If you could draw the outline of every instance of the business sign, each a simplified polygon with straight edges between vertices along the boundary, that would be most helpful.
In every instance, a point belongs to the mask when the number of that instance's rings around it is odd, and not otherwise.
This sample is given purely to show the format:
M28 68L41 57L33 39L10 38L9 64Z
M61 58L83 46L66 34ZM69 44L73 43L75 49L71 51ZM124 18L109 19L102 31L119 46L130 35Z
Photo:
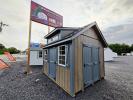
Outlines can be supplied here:
M63 27L63 17L60 15L42 6L32 1L31 2L31 20L42 24L54 27Z
M4 56L5 54L9 60L12 61L16 61L15 57L14 57L8 52L4 52Z

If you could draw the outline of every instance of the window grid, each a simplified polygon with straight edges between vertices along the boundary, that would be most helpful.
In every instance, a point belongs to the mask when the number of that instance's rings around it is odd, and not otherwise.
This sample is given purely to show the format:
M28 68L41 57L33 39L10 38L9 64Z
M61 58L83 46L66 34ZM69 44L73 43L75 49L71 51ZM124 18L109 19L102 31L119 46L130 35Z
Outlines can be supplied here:
M58 64L62 66L66 66L66 46L64 45L62 45L58 47Z

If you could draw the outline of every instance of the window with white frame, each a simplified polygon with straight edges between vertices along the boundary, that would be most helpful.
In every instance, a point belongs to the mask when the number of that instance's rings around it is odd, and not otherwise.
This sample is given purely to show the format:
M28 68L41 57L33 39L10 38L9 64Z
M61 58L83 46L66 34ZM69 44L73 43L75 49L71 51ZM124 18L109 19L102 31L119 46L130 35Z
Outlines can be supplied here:
M48 59L48 50L46 50L48 49L44 50L44 60L47 61Z
M58 47L58 64L64 66L66 66L66 50L67 46L63 45L62 45Z
M39 58L42 58L42 51L39 51Z

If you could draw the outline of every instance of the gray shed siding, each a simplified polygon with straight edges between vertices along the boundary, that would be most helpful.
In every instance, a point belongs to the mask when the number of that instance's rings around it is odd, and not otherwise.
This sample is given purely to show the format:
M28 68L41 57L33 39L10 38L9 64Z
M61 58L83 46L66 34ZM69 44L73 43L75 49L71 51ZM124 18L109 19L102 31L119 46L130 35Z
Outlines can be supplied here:
M83 55L83 47L86 45L90 47L92 47L91 52L93 55L91 59L95 60L96 61L92 63L98 63L97 65L94 64L91 66L95 67L97 66L98 69L95 70L99 72L91 72L93 73L97 73L94 75L95 80L91 80L93 81L91 84L98 80L103 79L105 75L104 62L104 48L106 43L103 42L106 42L101 39L104 39L98 36L101 36L97 34L99 34L93 26L92 28L90 28L80 31L80 33L75 35L71 38L67 38L70 39L72 40L70 40L62 41L58 43L57 41L54 45L54 43L52 45L48 45L52 47L50 47L46 46L47 49L48 47L48 51L53 47L58 49L58 46L54 46L55 45L59 45L60 46L61 44L69 46L68 47L68 53L66 61L66 67L64 67L60 65L59 66L57 62L56 65L56 78L54 79L50 78L68 93L73 96L75 96L75 94L81 90L84 90L85 86L84 84L84 80L85 78L87 79L84 75L91 75L87 73L85 74L84 73L84 63L83 58L84 57L88 59L90 57L86 57L84 56L86 55L85 53L83 57ZM49 65L49 61L47 62L44 61L44 72L49 78L49 69L50 71ZM68 30L65 31L60 33L60 38L64 38L64 37L72 32L73 31ZM56 60L58 63L58 56ZM86 50L87 54L89 53ZM58 55L58 52L57 53ZM88 62L87 63L88 65Z
M68 44L64 44L62 45L67 45L68 47L68 51L67 49L68 53L66 61L66 67L58 65L58 63L56 63L56 75L55 79L51 78L49 72L50 72L50 68L49 64L50 66L49 62L50 64L49 59L48 57L48 61L44 61L44 73L49 77L56 83L61 87L68 93L70 94L74 94L74 91L73 93L72 88L74 88L74 86L72 85L74 81L71 77L71 76L73 72L69 70L71 70L73 66L72 65L72 59L69 58L73 58L72 55L72 44L70 43ZM54 48L52 47L51 47L47 49L48 51L49 52L51 48ZM58 62L58 56L56 59L56 62ZM56 48L58 50L58 46L53 47ZM58 55L58 51L57 53L56 55Z
M74 39L75 45L75 76L74 74L75 78L75 93L76 93L81 90L84 90L83 77L83 61L82 63L83 59L82 59L83 57L83 51L82 47L83 49L83 44L86 44L92 46L99 47L100 67L100 78L104 78L105 73L104 72L104 48L101 42L96 34L97 34L93 29L92 27L91 29L89 29L76 38Z

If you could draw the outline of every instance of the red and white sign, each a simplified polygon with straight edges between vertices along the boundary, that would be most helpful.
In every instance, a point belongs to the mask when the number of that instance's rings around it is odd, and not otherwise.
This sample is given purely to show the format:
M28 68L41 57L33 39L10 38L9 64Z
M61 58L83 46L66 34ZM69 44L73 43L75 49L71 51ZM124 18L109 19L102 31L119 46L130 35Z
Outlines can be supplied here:
M54 27L63 27L63 17L60 15L42 6L32 1L31 2L31 20L42 24Z
M4 52L4 53L10 61L16 61L15 57L14 57L8 52Z

